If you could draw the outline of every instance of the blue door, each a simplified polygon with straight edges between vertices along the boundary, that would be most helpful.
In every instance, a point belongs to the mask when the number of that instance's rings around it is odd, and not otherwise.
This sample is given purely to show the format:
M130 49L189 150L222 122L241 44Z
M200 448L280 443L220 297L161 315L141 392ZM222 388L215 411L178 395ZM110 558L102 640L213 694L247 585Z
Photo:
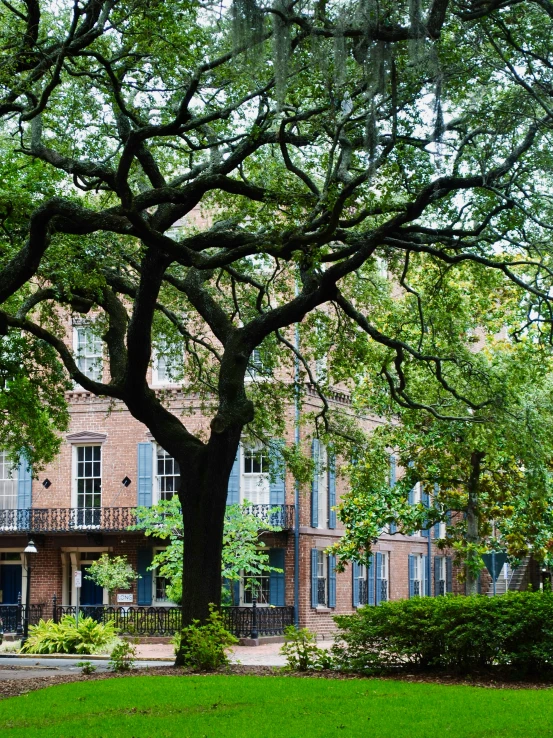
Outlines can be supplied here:
M88 566L81 565L82 573L82 586L80 594L80 604L83 606L87 605L90 606L97 606L103 604L103 588L97 585L86 577Z
M4 564L0 566L0 590L2 593L1 604L17 604L18 596L22 588L22 569L20 564Z

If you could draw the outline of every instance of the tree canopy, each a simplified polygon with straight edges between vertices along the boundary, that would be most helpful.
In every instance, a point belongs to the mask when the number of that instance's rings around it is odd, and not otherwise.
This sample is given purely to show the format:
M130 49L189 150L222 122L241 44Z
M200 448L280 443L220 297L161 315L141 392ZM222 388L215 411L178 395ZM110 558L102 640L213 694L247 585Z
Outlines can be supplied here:
M550 218L552 5L544 0L390 1L362 0L234 0L230 7L209 0L77 2L71 6L36 0L2 2L0 21L5 41L0 53L0 137L7 174L1 185L0 324L8 336L21 333L55 351L67 374L87 391L122 402L186 471L179 492L184 515L184 619L207 616L207 603L218 599L221 544L205 549L213 538L222 541L227 481L242 431L273 436L284 424L284 404L309 383L319 394L318 430L341 435L348 424L334 421L328 400L337 385L366 378L359 361L369 350L381 357L378 369L396 403L444 418L460 417L426 402L424 384L430 381L476 412L491 400L471 391L475 362L451 350L456 328L455 304L438 314L431 306L444 281L467 280L467 290L512 300L519 310L512 331L514 340L534 325L538 340L549 341L552 331ZM176 417L146 381L154 345L176 348L185 345L184 378L190 393L199 393L209 425L199 433L183 418ZM87 315L104 344L110 372L101 381L81 372L66 341L63 310ZM423 292L410 285L421 269L436 278ZM324 350L330 358L318 377L312 363ZM253 351L263 369L250 382ZM298 342L289 326L298 325Z

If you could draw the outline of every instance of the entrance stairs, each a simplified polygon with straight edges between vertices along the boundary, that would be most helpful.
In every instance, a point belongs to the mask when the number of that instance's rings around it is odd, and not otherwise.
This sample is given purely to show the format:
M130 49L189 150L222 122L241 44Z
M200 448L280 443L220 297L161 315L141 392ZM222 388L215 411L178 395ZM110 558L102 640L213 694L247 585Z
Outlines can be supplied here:
M522 559L517 569L509 570L509 579L499 575L496 584L496 595L504 594L508 591L523 591L527 589L529 581L529 566L531 557L528 555ZM487 593L488 596L493 596L493 582L490 583Z

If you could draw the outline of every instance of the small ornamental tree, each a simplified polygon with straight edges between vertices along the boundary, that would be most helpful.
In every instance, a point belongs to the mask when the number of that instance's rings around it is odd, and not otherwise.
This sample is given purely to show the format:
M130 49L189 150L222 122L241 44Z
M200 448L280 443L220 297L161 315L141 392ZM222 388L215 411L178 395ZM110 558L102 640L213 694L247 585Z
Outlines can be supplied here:
M108 590L110 605L113 592L118 589L128 589L134 580L138 579L139 575L135 572L124 556L120 556L110 557L107 553L103 553L100 558L91 564L85 578L91 580L97 585Z
M221 575L225 593L231 592L227 598L235 605L232 583L240 580L244 571L248 573L248 586L254 588L259 585L256 577L268 572L279 572L283 570L269 565L269 556L265 549L265 544L259 537L264 532L278 532L280 528L265 521L249 512L250 503L245 501L241 504L228 505L226 510L223 539L222 570ZM167 588L167 595L173 602L180 603L182 599L182 567L183 531L181 505L178 499L175 495L171 500L164 500L151 507L137 509L138 523L132 529L144 531L145 535L170 540L167 548L154 556L151 569L158 568L160 576L166 577L170 582Z

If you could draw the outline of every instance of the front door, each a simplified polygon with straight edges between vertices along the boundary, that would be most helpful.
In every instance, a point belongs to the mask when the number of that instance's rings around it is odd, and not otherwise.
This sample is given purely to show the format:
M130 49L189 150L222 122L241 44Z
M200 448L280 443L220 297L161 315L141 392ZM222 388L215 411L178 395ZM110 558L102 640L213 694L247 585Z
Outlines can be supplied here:
M0 591L3 593L0 601L3 604L17 604L18 596L22 590L22 568L20 564L2 564L0 567Z
M87 605L90 606L97 606L103 604L103 588L97 585L86 577L89 566L81 565L82 575L82 586L80 595L80 604L83 606Z

